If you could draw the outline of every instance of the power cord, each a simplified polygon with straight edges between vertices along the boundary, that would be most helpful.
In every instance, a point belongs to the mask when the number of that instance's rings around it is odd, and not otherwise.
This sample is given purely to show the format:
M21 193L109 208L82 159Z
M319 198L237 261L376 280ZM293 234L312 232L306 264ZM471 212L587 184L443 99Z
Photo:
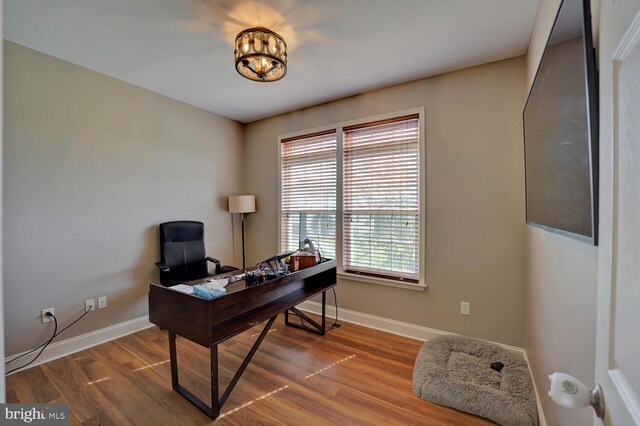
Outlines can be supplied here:
M333 323L329 329L326 331L330 331L337 327L342 327L338 323L339 312L338 311L337 295L336 294L335 287L331 287L334 295L334 305L336 313L336 315Z
M44 350L54 339L89 313L92 310L87 309L83 314L71 323L64 328L57 332L58 325L57 318L50 312L46 312L45 315L54 319L54 332L51 338L44 343L25 353L15 357L5 362L5 366L6 365L32 353L41 348L35 358L28 363L21 366L13 369L5 373L5 376L13 372L24 368L28 366L37 360Z
M51 342L56 335L57 331L58 323L56 318L52 313L48 312L47 311L46 315L52 317L54 321L55 325L54 326L54 332L52 336L45 344L39 346L43 347L42 348L35 358L28 363L21 366L13 369L5 373L5 375L8 375L16 371L26 367L32 363L41 355L44 350Z
M332 330L335 328L340 328L341 326L338 322L338 310L337 297L335 289L335 287L331 287L334 295L334 304L336 312L336 316L335 316L333 324L324 332L327 332ZM306 321L300 316L293 312L288 313L297 317L300 319L300 325L303 326Z

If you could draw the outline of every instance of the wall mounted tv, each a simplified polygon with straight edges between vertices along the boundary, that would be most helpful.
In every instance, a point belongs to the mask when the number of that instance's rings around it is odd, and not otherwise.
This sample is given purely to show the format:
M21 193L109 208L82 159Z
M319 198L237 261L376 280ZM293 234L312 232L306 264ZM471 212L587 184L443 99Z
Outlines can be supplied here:
M595 54L592 38L590 0L563 0L558 12L523 112L526 184L526 220L528 224L537 226L553 232L558 232L597 245L598 201L598 129L597 75Z

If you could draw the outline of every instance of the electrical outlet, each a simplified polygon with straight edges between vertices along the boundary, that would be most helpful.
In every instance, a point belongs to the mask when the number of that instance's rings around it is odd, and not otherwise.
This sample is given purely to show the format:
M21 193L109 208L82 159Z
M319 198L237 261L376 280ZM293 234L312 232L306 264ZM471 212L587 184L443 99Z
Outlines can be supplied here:
M85 303L85 311L89 311L87 310L94 311L95 309L95 299L87 299Z
M470 315L470 303L468 302L461 302L460 305L460 314L465 315Z
M107 296L102 296L98 298L98 309L103 309L107 307Z
M52 307L44 309L41 312L41 320L43 324L45 323L52 322L53 320L53 318L46 315L47 312L51 312L49 313L54 314L54 308Z

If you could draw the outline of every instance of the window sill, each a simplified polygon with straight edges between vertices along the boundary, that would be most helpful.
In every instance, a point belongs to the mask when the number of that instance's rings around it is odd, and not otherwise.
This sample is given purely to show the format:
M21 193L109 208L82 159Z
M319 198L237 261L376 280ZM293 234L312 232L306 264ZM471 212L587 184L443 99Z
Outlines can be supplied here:
M365 283L382 285L399 288L412 290L417 291L423 291L427 287L427 283L411 283L392 280L376 277L367 276L348 273L342 272L338 272L337 275L338 278L350 281L364 282Z

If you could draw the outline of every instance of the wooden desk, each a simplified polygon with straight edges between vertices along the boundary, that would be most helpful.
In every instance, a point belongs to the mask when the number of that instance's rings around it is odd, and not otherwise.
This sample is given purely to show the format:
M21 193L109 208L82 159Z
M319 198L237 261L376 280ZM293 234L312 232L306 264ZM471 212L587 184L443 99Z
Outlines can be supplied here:
M309 268L250 287L242 280L231 283L226 286L227 292L225 296L208 301L195 296L155 284L150 284L149 299L149 321L168 330L172 383L174 389L213 419L217 418L223 405L263 340L278 314L285 312L285 323L290 326L301 328L323 335L326 330L325 308L326 302L326 290L336 285L336 260L330 260ZM175 339L177 334L211 350L211 405L209 406L179 384ZM221 397L218 399L218 344L264 321L268 321L266 325ZM318 294L322 294L322 318L320 325L300 311L294 306ZM314 328L307 328L288 321L289 310L301 317ZM188 283L194 285L207 280L201 280Z

